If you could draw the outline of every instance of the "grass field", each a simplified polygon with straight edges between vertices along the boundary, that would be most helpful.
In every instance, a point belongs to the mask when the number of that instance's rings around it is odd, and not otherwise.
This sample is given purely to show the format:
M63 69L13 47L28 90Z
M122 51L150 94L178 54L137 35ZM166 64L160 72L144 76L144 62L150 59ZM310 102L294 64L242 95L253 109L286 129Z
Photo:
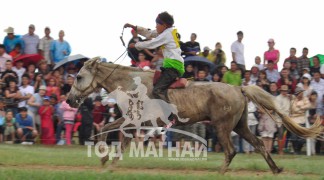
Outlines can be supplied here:
M100 165L98 157L94 155L91 157L87 157L87 146L73 146L69 147L63 146L56 146L50 147L35 145L30 146L26 145L6 145L2 144L0 147L0 179L47 179L45 180L54 179L115 179L210 179L264 179L324 179L324 156L316 156L308 157L304 155L297 156L291 155L278 156L273 154L273 158L277 165L284 168L284 172L278 175L273 175L262 157L258 154L247 155L243 154L238 154L233 161L228 172L224 175L219 174L218 170L223 160L223 153L208 153L207 161L169 161L168 158L132 158L126 153L123 160L118 162L116 166L112 167L107 164L104 168Z

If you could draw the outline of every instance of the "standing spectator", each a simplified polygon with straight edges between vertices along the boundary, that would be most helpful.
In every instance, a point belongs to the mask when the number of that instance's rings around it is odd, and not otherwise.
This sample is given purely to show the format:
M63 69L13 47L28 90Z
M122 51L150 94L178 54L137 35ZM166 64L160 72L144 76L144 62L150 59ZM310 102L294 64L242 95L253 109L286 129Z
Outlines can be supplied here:
M59 33L59 39L57 40L52 41L51 44L50 49L51 53L51 57L54 63L57 63L64 59L65 57L70 55L71 51L71 48L68 42L64 40L64 38L65 34L63 30L60 30Z
M311 81L311 76L307 73L308 74L304 74L302 77L302 78L301 82L297 84L297 87L299 87L303 89L304 91L303 93L305 97L309 97L313 90L313 87L310 85Z
M35 30L35 27L32 23L30 26L29 24L29 29L27 34L25 34L22 38L22 44L24 54L37 54L38 52L38 45L40 40L38 35L34 34Z
M226 57L225 53L222 49L222 46L220 42L217 42L215 46L215 50L210 53L212 54L214 58L212 62L217 65L225 64L226 62Z
M256 134L256 129L258 124L258 120L255 114L257 110L255 104L254 106L253 102L249 101L248 106L248 126L250 130L253 134ZM243 140L243 149L246 154L251 154L249 153L254 152L254 149L252 145L250 144L245 140Z
M296 79L290 77L289 74L289 70L284 68L284 69L281 70L281 77L277 82L277 87L280 88L282 84L283 85L287 85L290 91L290 93L292 93L293 94L295 90L297 83Z
M5 65L8 60L12 61L10 60L12 60L12 57L6 53L5 48L6 47L2 44L0 44L0 72L3 73L6 69Z
M261 60L260 56L256 56L255 59L255 64L258 68L260 71L265 69L265 67L266 69L265 64L261 64Z
M15 142L15 134L16 130L15 129L15 125L16 121L14 117L13 111L9 110L6 113L4 120L5 124L4 125L5 130L4 131L4 141L7 141L8 140L8 136L10 136L10 140L13 142Z
M30 64L27 66L27 70L26 74L28 74L30 79L30 85L32 85L33 86L35 82L34 83L35 76L35 72L36 68L35 64Z
M41 143L43 144L52 145L50 144L55 144L54 129L53 125L54 125L52 117L54 110L50 103L50 98L47 96L46 95L43 99L43 105L41 105L38 111L41 121Z
M78 109L70 107L70 105L65 102L67 101L63 101L60 107L60 108L63 112L63 116L65 127L65 133L66 143L67 145L71 145L72 131L76 114Z
M25 107L23 107L19 109L19 113L15 116L17 129L17 134L18 138L22 144L25 144L25 141L28 141L33 142L35 137L38 135L38 131L34 128L33 124L33 120L32 117L27 114L27 108Z
M309 97L309 99L311 106L309 110L309 113L308 120L311 126L312 125L316 122L317 117L321 115L320 109L316 108L318 107L317 103L318 95L316 91L312 91ZM320 152L321 151L316 148L316 144L318 140L311 139L310 143L311 145L311 154L319 154Z
M57 86L56 81L54 78L50 78L47 84L46 88L46 92L45 96L50 96L54 94L57 96L55 97L60 97L60 88L61 87Z
M74 81L75 76L70 74L67 76L67 78L66 82L61 89L61 93L63 94L67 94L70 90Z
M60 99L58 103L54 106L54 116L57 120L56 133L56 143L59 145L63 145L64 143L63 139L62 141L61 138L62 131L64 128L64 122L63 115L63 111L64 110L60 109L62 102L66 100L66 98L65 94L62 94L60 97Z
M189 56L194 56L201 51L200 46L200 44L196 41L197 37L197 34L196 33L192 33L190 39L190 41L186 42L185 45L185 52L184 52L187 58Z
M291 62L291 60L298 60L298 58L296 56L296 48L292 47L291 49L290 47L290 56L287 58L286 58L284 62L288 62L286 61Z
M207 59L212 62L215 61L215 58L213 54L209 52L212 50L207 46L206 45L203 49L203 52L201 52L200 51L199 56L201 56Z
M256 85L257 85L263 89L264 90L268 92L270 91L269 86L270 86L270 82L267 78L267 75L265 71L263 70L262 69L259 73L258 80L256 81Z
M39 73L43 75L43 79L46 81L48 81L51 76L50 69L50 67L48 66L46 61L45 60L41 60L38 64L38 73Z
M241 72L238 68L237 63L234 61L231 62L231 67L230 71L227 71L222 78L222 82L233 85L240 86L241 86L242 81L241 76Z
M304 68L309 68L310 66L310 61L308 57L307 58L308 52L308 48L304 47L302 51L302 56L299 57L297 61L297 69L301 76L303 74L301 74Z
M267 79L271 82L277 82L279 80L280 76L279 72L277 71L279 70L274 69L274 65L272 61L271 61L269 62L268 62L266 71L267 77Z
M23 66L24 62L23 64L23 61L19 60L18 62L17 60L15 66L12 67L12 71L13 69L14 73L15 71L18 77L18 86L21 86L21 82L23 74L27 71L26 70Z
M300 78L300 74L297 69L297 60L291 60L290 63L291 61L291 66L289 70L290 70L289 75L294 79L298 80Z
M34 121L33 127L37 128L38 130L40 127L41 123L38 111L40 106L43 104L43 97L45 96L46 90L46 86L42 85L43 86L40 86L38 93L33 94L29 99L27 102L28 113L32 118Z
M5 126L6 124L5 120L5 116L3 112L1 112L0 117L0 143L2 143L4 139L5 135L4 137ZM2 101L1 103L4 108Z
M314 91L316 91L318 95L317 103L319 107L317 108L322 108L321 106L322 102L322 98L324 94L324 79L321 79L321 77L320 72L315 72L313 78L313 80L312 80L310 85L313 87Z
M92 112L93 108L93 102L91 98L86 98L79 108L82 117L81 120L81 125L79 129L79 143L80 145L84 145L85 143L85 141L89 141L89 139L90 139L93 126L93 116Z
M243 33L242 31L238 31L237 34L237 40L232 43L231 48L232 55L233 61L235 61L237 64L238 68L240 68L244 74L245 68L244 50L244 44L242 42L243 37Z
M103 126L104 126L105 121L104 120L104 115L103 115L106 111L105 107L102 105L101 100L102 100L101 96L96 96L94 102L94 107L92 112L93 114L93 118L94 134L98 134ZM95 138L95 143L97 140L97 135Z
M269 48L264 54L264 60L263 64L266 64L270 61L272 61L274 65L274 69L277 69L278 71L278 67L277 63L278 63L280 58L280 54L279 50L275 49L274 46L275 45L274 38L273 40L272 38L268 40L268 44Z
M38 46L41 55L42 55L47 62L47 64L53 66L54 64L55 63L51 60L50 51L50 47L51 43L54 39L50 36L51 31L49 27L45 27L44 32L45 32L45 36L40 40L39 47Z
M275 99L278 105L278 108L282 110L282 111L285 115L289 116L290 112L290 99L291 97L289 93L288 92L289 90L287 85L282 85L280 89L280 95L276 96ZM277 118L278 136L278 152L281 156L282 155L284 154L283 149L285 143L283 139L284 130L284 126L282 124L282 120L279 118Z
M135 65L139 62L138 58L139 50L138 50L134 47L130 48L128 48L128 55L131 60L132 67L133 66L137 66ZM136 29L132 29L131 31L132 37L129 42L128 45L142 41L142 38L138 36L138 33L134 30Z
M22 77L22 86L19 87L19 90L21 94L20 101L18 105L19 109L21 107L25 107L27 104L28 99L33 95L35 91L34 92L34 87L30 85L30 79L28 74L24 74Z
M114 122L116 120L122 117L122 114L119 109L117 103L116 105L116 100L112 98L108 98L106 102L107 102L107 106L106 108L108 113L105 119L107 119L106 120L105 124ZM108 133L108 139L110 136L110 139L118 139L120 143L121 142L123 141L123 133L119 131L116 131ZM103 103L104 106L106 104L104 100Z
M305 127L306 119L305 117L306 111L310 109L311 107L311 105L308 98L303 96L303 89L298 87L296 90L294 95L291 101L291 112L290 116L294 122L300 125L301 126ZM294 151L295 154L300 154L302 148L304 143L305 143L305 139L303 139L297 136L296 134L292 133L291 138Z
M14 112L14 114L17 114L18 112L18 106L19 100L21 97L21 92L19 90L15 80L10 80L9 83L9 87L6 88L5 93L5 97L7 100L6 107Z
M39 73L36 73L34 79L34 86L33 84L34 90L35 92L39 92L39 90L40 86L44 85L44 86L46 85L45 81L43 77L43 74Z
M310 67L310 73L313 77L315 72L320 72L321 64L320 66L320 61L318 56L314 56L313 59L313 65L314 66Z
M21 44L22 42L22 41L19 35L15 35L14 32L14 28L10 27L9 27L3 31L7 33L7 36L4 38L3 43L4 47L5 45L5 50L8 54L12 51L13 51L17 44Z
M275 122L274 122L268 114L262 111L260 111L260 117L258 129L259 133L260 134L266 150L269 154L271 153L273 145L273 141L274 133L277 131Z

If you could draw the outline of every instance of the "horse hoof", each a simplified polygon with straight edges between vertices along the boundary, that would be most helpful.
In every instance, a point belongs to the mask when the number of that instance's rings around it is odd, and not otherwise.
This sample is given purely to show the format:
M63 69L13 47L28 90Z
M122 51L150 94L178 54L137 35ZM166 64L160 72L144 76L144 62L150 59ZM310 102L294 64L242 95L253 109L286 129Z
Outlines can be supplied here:
M106 156L101 158L101 163L103 167L105 164L109 159L109 158L110 157Z
M283 170L283 168L278 168L272 173L274 174L278 174L282 172Z

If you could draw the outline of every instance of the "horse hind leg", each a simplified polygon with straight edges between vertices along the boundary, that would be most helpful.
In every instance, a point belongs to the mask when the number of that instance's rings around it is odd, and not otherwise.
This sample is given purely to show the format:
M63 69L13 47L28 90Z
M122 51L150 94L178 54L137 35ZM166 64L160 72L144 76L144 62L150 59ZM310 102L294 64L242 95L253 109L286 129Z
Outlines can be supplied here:
M223 174L226 172L233 158L235 157L236 153L234 146L232 142L231 135L231 130L228 130L230 129L224 126L227 124L223 123L222 124L218 124L216 127L217 137L220 143L224 150L225 158L223 165L221 166L220 173ZM228 124L227 125L228 127Z
M247 125L247 114L243 114L242 118L234 129L235 132L243 138L254 147L257 151L261 153L261 154L264 158L269 166L273 173L273 174L277 174L281 172L282 172L283 169L282 168L278 168L276 164L272 159L270 155L266 150L264 145L262 141L253 134L250 130Z

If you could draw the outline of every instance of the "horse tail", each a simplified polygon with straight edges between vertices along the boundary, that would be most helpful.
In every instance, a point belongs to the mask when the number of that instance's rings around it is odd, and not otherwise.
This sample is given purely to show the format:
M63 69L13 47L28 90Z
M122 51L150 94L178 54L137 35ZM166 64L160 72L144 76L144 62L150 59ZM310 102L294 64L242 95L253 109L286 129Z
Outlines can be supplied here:
M276 121L269 111L270 110L271 110L277 114L282 120L283 125L290 131L299 136L303 138L319 138L321 135L322 128L320 119L318 116L315 122L310 128L306 128L301 126L296 123L288 116L282 113L280 109L278 109L272 95L271 95L259 87L257 86L245 86L241 88L243 94L260 108L266 112L274 121Z

